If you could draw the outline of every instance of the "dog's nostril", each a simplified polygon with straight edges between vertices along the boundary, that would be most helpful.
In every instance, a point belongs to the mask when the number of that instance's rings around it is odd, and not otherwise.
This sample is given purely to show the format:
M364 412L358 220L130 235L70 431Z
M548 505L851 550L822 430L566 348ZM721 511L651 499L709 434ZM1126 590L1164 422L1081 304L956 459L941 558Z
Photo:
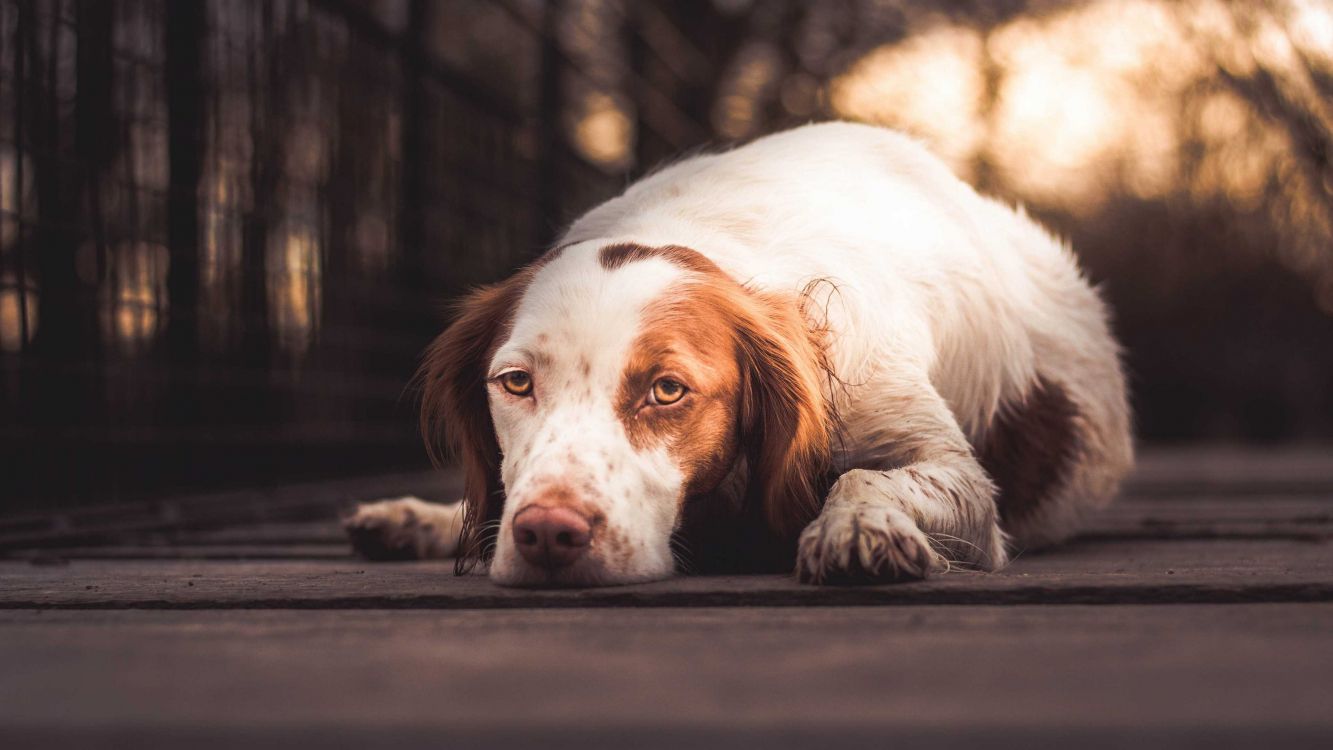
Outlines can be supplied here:
M528 562L550 569L554 569L571 565L585 553L590 545L593 530L586 517L574 510L563 507L550 507L535 505L521 510L513 519L513 538L518 550Z

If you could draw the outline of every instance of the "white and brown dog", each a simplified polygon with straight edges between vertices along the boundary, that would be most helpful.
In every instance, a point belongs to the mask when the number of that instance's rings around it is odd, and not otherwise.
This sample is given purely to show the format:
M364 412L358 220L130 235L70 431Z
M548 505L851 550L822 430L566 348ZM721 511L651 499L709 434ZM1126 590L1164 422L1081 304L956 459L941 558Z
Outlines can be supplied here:
M462 504L434 505L408 498L364 505L346 523L364 552L487 562L492 580L508 585L601 585L661 579L679 571L792 569L806 582L923 577L956 566L995 571L1015 552L1069 538L1086 512L1109 502L1134 459L1124 379L1105 307L1065 246L1023 214L979 195L915 142L895 132L863 125L832 123L802 127L720 154L691 157L652 174L576 221L555 249L502 283L476 291L459 304L457 319L429 348L422 371L424 431L435 455L450 447L466 471Z

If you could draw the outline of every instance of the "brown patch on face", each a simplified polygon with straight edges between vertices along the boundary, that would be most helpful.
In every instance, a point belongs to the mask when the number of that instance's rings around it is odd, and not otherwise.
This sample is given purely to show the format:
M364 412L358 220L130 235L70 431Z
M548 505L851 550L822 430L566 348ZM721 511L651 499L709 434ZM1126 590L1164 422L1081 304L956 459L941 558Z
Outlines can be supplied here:
M1060 385L1039 377L1023 402L1002 412L977 449L978 459L999 488L997 504L1001 522L1018 522L1030 517L1062 484L1071 463L1079 451L1076 423L1081 413Z
M658 247L652 247L629 243L605 246L599 253L599 261L606 270L615 270L631 262L656 258L665 260L693 272L709 275L721 275L721 271L712 261L696 251L682 246L670 245Z
M737 407L740 388L740 372L733 332L725 319L704 306L691 304L670 293L676 301L659 303L645 313L643 332L632 346L616 400L619 415L630 442L638 450L664 444L686 477L686 496L705 492L718 485L736 459L738 434ZM658 406L646 402L654 381L665 376L679 381L689 390L678 403Z
M462 572L483 555L496 531L492 522L499 518L504 499L500 474L500 452L489 410L486 389L487 364L512 326L513 313L536 272L560 255L561 247L551 251L502 282L474 290L455 305L455 321L428 346L417 374L422 389L420 427L431 461L442 464L448 452L457 456L464 470L465 513L457 568Z
M747 503L760 505L769 527L783 535L795 535L818 513L830 462L831 417L820 386L827 372L819 337L804 320L801 296L753 292L738 284L696 251L677 246L652 248L636 245L617 245L602 249L601 263L611 269L639 259L662 258L695 272L645 311L643 331L631 349L617 401L620 416L632 444L637 448L665 444L686 476L686 497L712 491L725 477L742 454L751 470ZM679 403L667 406L645 406L645 397L656 378L676 377L690 390Z

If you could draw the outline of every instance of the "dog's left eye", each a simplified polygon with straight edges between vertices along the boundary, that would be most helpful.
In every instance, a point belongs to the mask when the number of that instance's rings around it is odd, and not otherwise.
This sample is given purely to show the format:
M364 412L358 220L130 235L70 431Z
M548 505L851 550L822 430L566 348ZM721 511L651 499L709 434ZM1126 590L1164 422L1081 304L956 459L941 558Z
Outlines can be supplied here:
M500 381L505 390L514 395L519 396L527 396L531 394L533 385L531 376L526 372L519 370L515 370L504 373L500 377Z
M666 378L655 381L650 392L650 402L659 405L668 405L679 401L686 393L686 387L679 382Z

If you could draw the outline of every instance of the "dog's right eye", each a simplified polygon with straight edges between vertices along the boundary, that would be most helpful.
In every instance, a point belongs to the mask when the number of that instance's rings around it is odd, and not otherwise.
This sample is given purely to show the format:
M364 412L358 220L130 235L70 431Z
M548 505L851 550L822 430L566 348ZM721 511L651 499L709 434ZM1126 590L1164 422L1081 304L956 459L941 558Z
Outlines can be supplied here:
M526 372L519 370L515 370L504 373L500 377L501 384L507 392L517 396L527 396L531 394L533 387L532 377Z
M679 401L685 394L686 390L685 386L674 380L667 378L656 380L651 389L651 403L661 406L671 405Z

